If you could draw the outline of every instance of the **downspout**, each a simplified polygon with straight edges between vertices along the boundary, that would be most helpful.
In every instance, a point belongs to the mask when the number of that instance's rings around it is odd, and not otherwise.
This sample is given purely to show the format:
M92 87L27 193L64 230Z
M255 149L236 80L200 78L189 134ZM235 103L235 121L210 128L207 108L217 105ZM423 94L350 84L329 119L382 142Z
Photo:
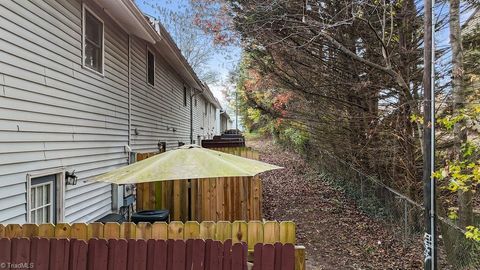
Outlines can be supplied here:
M193 144L193 96L195 96L191 94L190 97L190 144Z
M132 137L131 126L132 122L131 105L131 47L132 39L131 41L131 36L129 33L128 38L128 145L131 150ZM130 164L132 163L132 159L131 152L129 152L128 155L128 163Z

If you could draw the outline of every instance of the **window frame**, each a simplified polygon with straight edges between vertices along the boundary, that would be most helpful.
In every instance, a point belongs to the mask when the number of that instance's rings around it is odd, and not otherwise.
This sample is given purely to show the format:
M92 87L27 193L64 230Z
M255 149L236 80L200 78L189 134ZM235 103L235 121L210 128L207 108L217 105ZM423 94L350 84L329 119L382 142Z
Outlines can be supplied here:
M54 211L56 211L57 210L53 207L58 203L54 202L56 201L56 197L54 193L56 189L55 188L56 181L52 182L48 181L49 182L36 184L30 186L30 191L31 195L29 196L32 196L33 192L32 193L32 188L37 188L47 186L51 187L50 188L49 196L50 200L51 201L44 204L42 203L41 205L34 207L30 204L30 210L28 214L29 216L30 214L30 222L32 222L32 212L35 211L35 213L42 208L44 212L47 207L51 208L50 209L49 214L50 218L48 219L51 221L55 220L55 215ZM38 219L37 221L35 217L36 222L34 223L38 223ZM35 200L33 201L36 201L36 197ZM55 178L57 178L56 175Z
M155 80L156 60L156 56L154 52L147 46L146 51L146 78L147 84L153 87L155 86ZM149 73L148 66L149 68L148 57L149 53L151 53L153 57L153 83L152 85L149 81L149 76L148 71Z
M82 61L82 67L99 75L104 76L105 66L105 24L103 20L90 8L84 3L82 5ZM86 42L86 12L88 12L96 18L101 23L102 27L102 31L101 50L102 57L101 72L94 69L86 65L86 60L85 58L86 54L85 50Z
M36 178L51 175L55 175L56 179L55 184L51 187L55 188L53 190L56 194L55 209L51 208L55 213L56 220L52 220L51 223L60 223L64 222L65 216L65 168L61 167L61 168L32 172L28 173L26 176L26 191L27 195L26 208L26 219L27 223L31 223L31 212L32 208L31 201L31 190L32 186L37 186L31 184L32 178Z

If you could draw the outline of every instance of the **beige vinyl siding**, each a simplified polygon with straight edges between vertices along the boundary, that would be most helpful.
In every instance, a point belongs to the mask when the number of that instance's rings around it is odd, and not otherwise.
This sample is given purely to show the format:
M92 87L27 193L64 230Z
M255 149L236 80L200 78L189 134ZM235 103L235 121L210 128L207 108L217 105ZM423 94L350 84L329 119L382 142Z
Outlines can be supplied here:
M205 103L206 101L203 95L198 95L196 96L197 100L197 104L196 108L194 105L194 135L194 139L196 140L197 144L201 144L200 143L198 139L199 135L201 139L206 139L205 134L206 136L204 125L205 127L205 120L206 118L204 113Z
M189 143L190 139L190 104L189 99L190 91L187 85L187 106L184 106L183 99L183 91L184 83L178 75L152 46L148 48L155 54L155 85L152 86L147 83L146 64L146 56L147 46L146 42L137 38L133 38L132 47L132 147L135 152L153 152L158 150L158 142L167 142L167 150L178 146L178 142ZM137 131L138 135L134 132Z
M206 101L207 105L207 113L203 115L203 122L202 120L203 128L203 135L205 139L212 139L214 135L218 135L217 128L217 123L215 123L219 120L215 118L216 113L216 109L215 105L210 102L206 99L204 98L203 103L204 101L203 107ZM204 107L202 110L204 111Z
M205 131L207 134L208 139L212 139L215 131L215 126L214 121L215 113L214 106L210 103L208 103L207 108L206 125L206 129Z
M90 222L110 212L112 208L111 185L86 181L95 176L127 164L129 158L124 148L129 142L129 123L131 127L131 146L135 152L157 152L158 142L167 142L168 149L175 147L181 142L188 143L190 139L190 89L187 85L187 107L183 102L183 80L161 55L167 52L159 52L149 43L151 51L155 53L155 87L148 85L146 78L146 58L147 42L132 36L130 52L131 115L129 115L129 36L105 13L91 0L83 0L104 22L104 72L103 76L82 67L82 0L9 0L0 2L0 223L24 223L26 219L26 180L29 173L57 168L74 169L79 177L77 186L66 186L65 201L65 222ZM206 116L204 110L207 99L200 94L197 98L197 106L193 108L194 140L200 134L204 139L214 134L210 131L215 125L215 109L208 108Z
M111 188L110 184L83 182L89 178L126 164L127 156L124 152L124 146L128 141L128 36L93 3L87 2L89 7L101 17L105 24L105 75L101 76L83 68L81 64L81 2L72 0L0 1L0 199L0 223L25 222L26 173L65 166L69 170L76 170L79 180L77 186L67 186L65 197L65 222L88 222L111 212Z
M217 124L216 122L220 119L215 119L216 109L215 105L208 101L206 97L202 95L197 95L197 107L194 107L194 138L196 141L199 135L203 139L212 139L214 135L220 134L217 130ZM205 103L207 103L207 112L205 115Z

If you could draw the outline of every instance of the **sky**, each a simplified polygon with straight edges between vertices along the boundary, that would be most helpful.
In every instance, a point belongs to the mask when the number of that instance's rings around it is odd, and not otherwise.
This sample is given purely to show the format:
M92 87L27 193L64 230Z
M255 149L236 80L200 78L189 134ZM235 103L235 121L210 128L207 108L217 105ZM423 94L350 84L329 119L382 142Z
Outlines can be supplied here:
M209 69L218 73L219 75L220 83L209 86L215 96L220 102L223 108L226 108L226 103L225 98L221 92L224 87L222 82L226 81L230 70L231 70L237 65L240 60L241 54L241 48L236 46L229 46L228 48L221 50L217 50L208 62L206 66ZM156 8L152 7L152 4L156 4L172 11L177 11L189 5L189 0L135 0L136 3L143 12L151 16L158 18L160 14Z

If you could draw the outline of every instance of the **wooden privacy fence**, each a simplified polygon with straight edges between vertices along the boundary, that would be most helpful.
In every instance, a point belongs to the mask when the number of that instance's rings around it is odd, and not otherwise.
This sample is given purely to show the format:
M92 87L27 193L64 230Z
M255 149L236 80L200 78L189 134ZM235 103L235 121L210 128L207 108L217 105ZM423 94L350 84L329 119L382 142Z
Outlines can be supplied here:
M83 240L73 239L17 238L1 238L0 243L0 267L10 269L65 270L174 270L242 270L247 269L247 247L245 243L232 244L231 240L223 242L210 240L190 239L185 241L177 240L109 239L110 240L92 238L87 242ZM277 243L273 245L265 245L259 244L255 246L253 266L255 270L294 270L294 246L290 244L284 244Z
M164 209L170 209L170 220L183 221L193 220L198 221L215 221L226 220L230 221L239 220L262 220L262 183L260 177L223 177L221 178L203 179L181 180L137 184L137 210ZM233 148L215 148L211 150L221 151L227 153L258 160L259 156L258 152L246 147L235 147ZM142 160L155 154L151 153L149 154L137 154L137 160Z
M166 224L165 222L147 223L142 222L138 224L127 222L121 224L117 223L92 223L88 224L82 223L76 223L70 224L66 223L52 224L26 224L22 225L16 224L0 225L0 238L32 237L53 238L74 238L84 240L92 238L109 239L154 239L163 240L172 239L176 240L197 239L210 239L224 241L231 239L234 243L243 242L247 243L249 249L252 251L256 243L264 243L273 244L277 242L295 244L296 240L296 230L295 223L288 221L279 222L275 221L265 221L267 222L253 221L247 222L243 221L227 222L223 221L219 222L205 222L199 223L195 221L191 221L184 223L177 221Z
M86 240L94 238L103 239L122 239L165 240L210 239L223 242L228 241L235 243L245 242L248 250L253 251L256 244L274 244L278 242L285 244L295 244L296 240L296 230L295 223L288 221L281 222L271 221L262 222L258 221L253 221L247 222L241 221L229 222L225 221L217 222L204 222L200 223L193 221L184 223L176 221L168 224L163 222L152 223L141 223L137 224L128 222L120 224L116 223L93 223L87 224L83 223L65 224L26 224L22 225L16 224L10 224L6 226L0 224L0 238L43 237L41 238L73 239ZM305 266L305 248L301 246L295 246L295 269L302 270Z
M217 148L209 148L209 149L226 153L236 155L243 157L252 159L259 160L259 152L249 147L221 147Z

